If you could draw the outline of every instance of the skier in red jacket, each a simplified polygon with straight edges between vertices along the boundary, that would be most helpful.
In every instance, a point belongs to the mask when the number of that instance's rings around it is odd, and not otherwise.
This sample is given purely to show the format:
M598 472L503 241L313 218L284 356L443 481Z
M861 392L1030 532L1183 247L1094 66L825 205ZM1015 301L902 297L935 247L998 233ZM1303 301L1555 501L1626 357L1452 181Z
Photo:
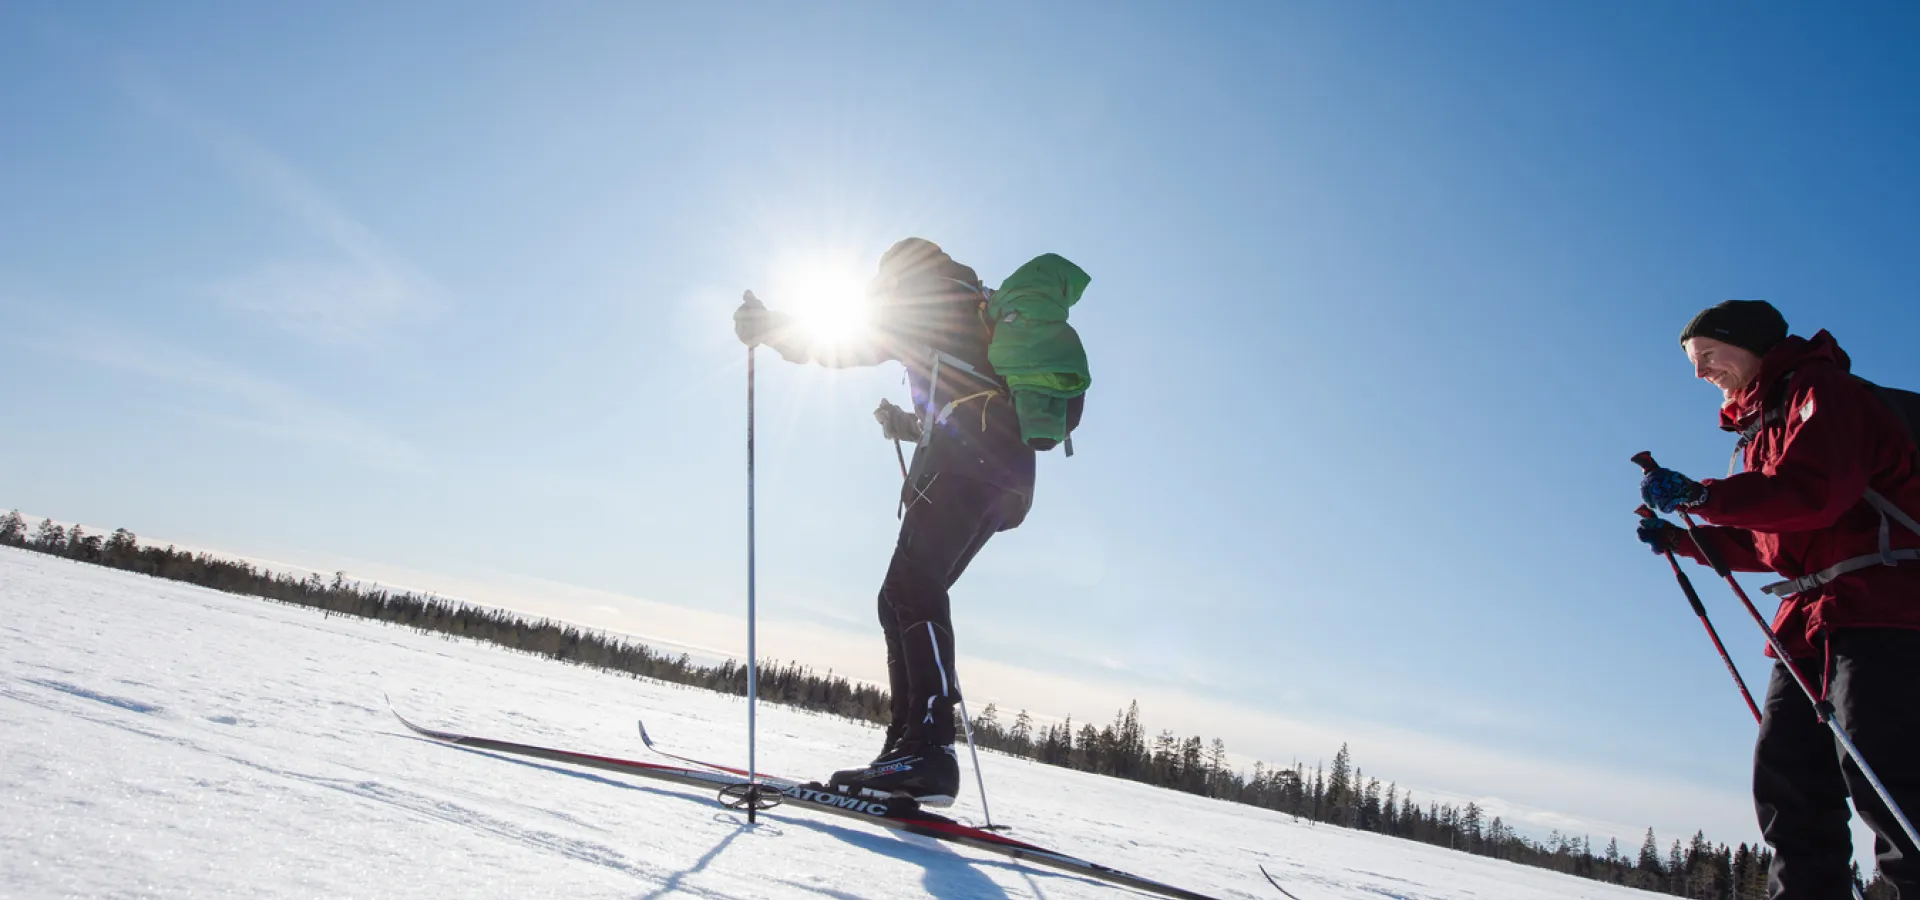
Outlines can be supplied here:
M1875 835L1880 871L1907 900L1920 899L1920 856L1855 765L1848 761L1784 666L1793 665L1833 704L1837 718L1904 812L1920 812L1920 562L1913 559L1920 537L1910 526L1920 507L1915 440L1870 384L1849 374L1850 360L1831 335L1789 336L1786 321L1774 307L1762 301L1729 301L1704 310L1682 331L1681 342L1699 377L1722 389L1721 428L1739 434L1745 472L1696 482L1673 470L1657 469L1643 481L1643 499L1665 513L1683 508L1711 524L1698 532L1734 570L1775 572L1789 579L1766 590L1783 597L1772 626L1792 659L1775 663L1755 751L1753 791L1762 834L1775 851L1768 896L1777 900L1836 900L1850 896L1849 793ZM1639 530L1643 542L1706 562L1687 532L1660 519L1646 519Z

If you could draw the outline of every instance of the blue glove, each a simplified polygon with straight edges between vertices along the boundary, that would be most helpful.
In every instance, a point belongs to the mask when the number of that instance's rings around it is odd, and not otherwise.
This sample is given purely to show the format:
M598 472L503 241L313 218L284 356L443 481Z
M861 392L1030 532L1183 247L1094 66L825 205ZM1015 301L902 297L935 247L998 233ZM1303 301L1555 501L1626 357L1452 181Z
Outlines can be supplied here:
M1655 553L1670 553L1678 550L1680 540L1687 536L1687 531L1661 518L1647 517L1640 520L1636 534L1637 538L1650 546Z
M1706 499L1707 489L1701 484L1675 471L1664 468L1656 468L1645 475L1641 483L1641 495L1647 505L1663 513L1672 513L1680 509L1696 506Z

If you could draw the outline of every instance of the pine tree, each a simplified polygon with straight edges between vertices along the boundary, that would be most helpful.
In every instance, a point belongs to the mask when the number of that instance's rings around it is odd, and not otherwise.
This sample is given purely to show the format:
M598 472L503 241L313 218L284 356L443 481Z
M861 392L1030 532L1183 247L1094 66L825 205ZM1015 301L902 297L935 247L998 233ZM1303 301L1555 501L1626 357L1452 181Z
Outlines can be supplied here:
M1022 709L1015 718L1013 726L1008 735L1008 740L1016 751L1025 754L1032 744L1032 720L1030 715L1026 710Z
M1179 782L1178 761L1178 739L1171 730L1163 730L1155 739L1151 766L1153 774L1152 783L1162 787L1173 787Z
M1181 790L1191 793L1204 793L1206 785L1207 771L1204 760L1202 739L1198 735L1187 738L1181 745L1180 754L1180 765L1182 776Z
M1650 826L1647 832L1638 856L1637 867L1642 871L1659 874L1663 872L1656 838L1653 830Z
M75 524L68 534L65 554L70 558L82 561L93 562L99 560L103 540L102 536L86 534L81 525Z
M1317 763L1310 796L1311 804L1310 820L1317 822L1326 820L1325 789L1325 784L1323 767Z
M1348 746L1344 741L1333 760L1327 780L1325 802L1329 820L1335 824L1348 825L1344 814L1351 788L1351 764Z
M1749 893L1748 887L1753 880L1754 856L1747 844L1742 842L1737 847L1732 856L1732 887L1731 900L1760 900Z
M106 543L104 550L110 564L122 562L136 551L138 546L137 537L131 532L124 528L115 530Z
M1005 748L1006 743L997 719L998 712L996 703L989 702L979 715L972 720L970 740L979 742L980 746L999 748Z
M1143 730L1139 716L1138 702L1134 699L1123 714L1116 719L1113 745L1114 773L1122 777L1139 779L1145 774L1149 761Z
M1215 737L1210 744L1206 762L1209 787L1208 791L1209 795L1218 798L1226 798L1230 796L1230 771L1228 767L1227 754L1223 739Z
M18 510L12 510L5 516L0 518L0 545L20 547L25 543L25 522Z
M32 547L45 553L56 554L64 552L66 545L66 533L64 529L56 524L50 519L43 519L32 540Z
M1082 725L1078 733L1078 746L1076 747L1073 767L1084 771L1104 773L1105 748L1099 732L1089 723Z

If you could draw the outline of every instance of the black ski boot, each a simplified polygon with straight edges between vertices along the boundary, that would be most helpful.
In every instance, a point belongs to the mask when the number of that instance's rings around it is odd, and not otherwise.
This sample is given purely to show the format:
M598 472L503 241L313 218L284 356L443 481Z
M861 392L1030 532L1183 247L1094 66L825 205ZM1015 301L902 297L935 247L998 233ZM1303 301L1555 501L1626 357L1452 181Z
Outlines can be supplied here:
M905 728L899 724L887 727L881 750L867 765L837 771L831 776L830 783L836 785L846 780L860 776L867 768L890 758L896 753L904 736Z
M959 789L959 771L953 745L948 744L928 747L904 746L894 753L863 768L835 772L829 786L851 794L867 793L879 796L911 798L924 806L942 808L952 806Z
M904 725L891 725L886 729L881 751L874 757L873 762L878 762L894 755L902 743L906 730Z

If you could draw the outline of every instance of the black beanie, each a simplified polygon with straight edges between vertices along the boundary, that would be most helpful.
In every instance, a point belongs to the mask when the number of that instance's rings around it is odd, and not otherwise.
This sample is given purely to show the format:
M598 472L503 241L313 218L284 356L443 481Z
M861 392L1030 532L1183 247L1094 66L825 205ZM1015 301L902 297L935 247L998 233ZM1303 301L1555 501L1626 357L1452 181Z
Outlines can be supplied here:
M1681 343L1695 337L1709 337L1744 349L1763 357L1770 349L1788 336L1789 328L1782 314L1768 302L1753 300L1728 300L1706 309L1693 318L1680 334Z
M898 241L883 254L879 262L879 268L882 273L905 277L951 262L950 258L937 244L921 238L911 237Z

